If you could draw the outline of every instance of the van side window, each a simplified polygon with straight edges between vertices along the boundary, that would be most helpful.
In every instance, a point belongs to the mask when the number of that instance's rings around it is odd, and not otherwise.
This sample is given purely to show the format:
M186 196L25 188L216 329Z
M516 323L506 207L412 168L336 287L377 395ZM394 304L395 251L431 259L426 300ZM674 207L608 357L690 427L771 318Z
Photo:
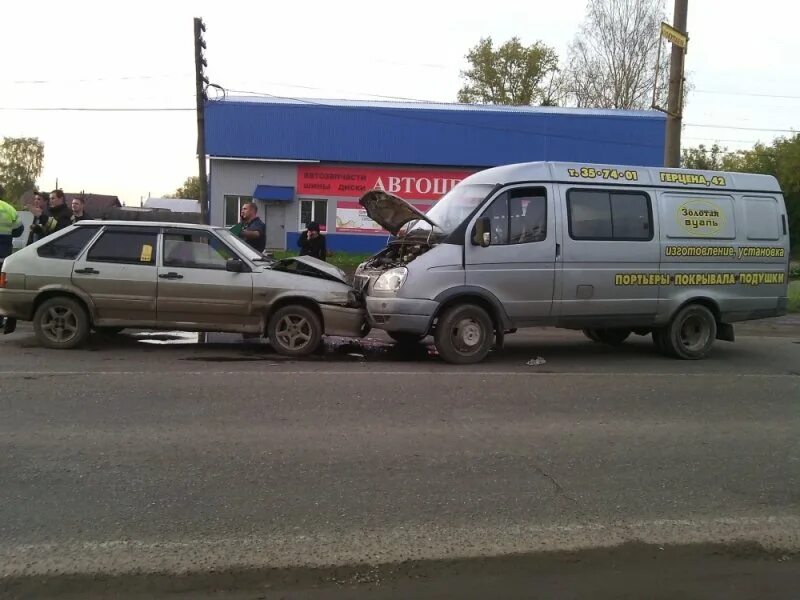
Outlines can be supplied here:
M764 197L744 196L747 231L747 240L778 241L781 236L781 222L777 200L773 197Z
M547 233L547 211L546 190L542 188L516 188L502 194L495 200L482 216L490 218L492 236L491 245L521 244L542 241L546 239Z
M567 192L567 205L569 217L569 231L571 239L580 240L613 240L644 241L651 240L653 235L651 203L648 195L642 192L591 190L572 189Z

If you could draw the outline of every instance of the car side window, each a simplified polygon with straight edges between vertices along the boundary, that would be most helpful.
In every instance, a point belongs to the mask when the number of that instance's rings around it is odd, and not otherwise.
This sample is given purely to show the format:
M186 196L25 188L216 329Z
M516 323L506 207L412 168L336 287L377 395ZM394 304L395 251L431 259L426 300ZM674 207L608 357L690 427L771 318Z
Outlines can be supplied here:
M71 260L75 260L83 250L88 242L93 238L99 229L99 226L81 226L57 238L38 248L37 252L40 257Z
M156 231L112 230L105 231L89 251L87 255L87 261L96 262L105 262L122 264L155 265L155 252L157 237Z
M207 232L187 232L170 232L164 235L164 266L186 268L197 268L219 270L225 270L227 261L237 256L219 239Z
M546 190L542 188L516 188L503 193L495 199L482 216L489 218L491 225L491 245L506 245L530 243L545 240L547 235L547 211Z

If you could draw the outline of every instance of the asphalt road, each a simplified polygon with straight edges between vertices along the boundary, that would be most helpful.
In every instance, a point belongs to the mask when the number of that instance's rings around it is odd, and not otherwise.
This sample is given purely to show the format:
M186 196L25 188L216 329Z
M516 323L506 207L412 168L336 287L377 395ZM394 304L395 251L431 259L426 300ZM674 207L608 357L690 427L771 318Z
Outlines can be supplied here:
M657 564L642 557L666 551L658 572L690 572L676 565L695 565L700 591L750 575L774 583L775 589L736 587L762 597L782 597L800 582L800 326L790 323L740 329L736 344L721 343L709 361L685 362L660 358L647 338L636 338L618 350L599 346L570 331L538 330L509 338L509 347L475 367L452 367L423 349L408 353L391 348L380 337L356 344L334 339L319 356L303 361L280 360L264 345L217 337L226 343L168 343L150 336L95 337L86 349L59 353L39 348L26 327L0 341L0 585L10 596L43 591L86 594L89 580L133 593L150 585L181 587L168 574L182 573L192 592L251 586L234 597L266 597L264 576L283 590L278 597L343 597L365 585L380 597L425 596L415 585L424 580L428 594L459 588L470 598L495 577L528 598L531 573L538 573L541 592L555 572L577 573L575 564L587 566L583 586L610 580L608 574L633 569L628 590L669 589L644 575ZM727 561L722 550L746 546L746 556ZM608 548L626 542L646 544L644 552ZM165 576L140 575L140 589L120 577L156 572ZM553 552L574 552L555 569ZM539 355L547 361L538 367L525 364Z

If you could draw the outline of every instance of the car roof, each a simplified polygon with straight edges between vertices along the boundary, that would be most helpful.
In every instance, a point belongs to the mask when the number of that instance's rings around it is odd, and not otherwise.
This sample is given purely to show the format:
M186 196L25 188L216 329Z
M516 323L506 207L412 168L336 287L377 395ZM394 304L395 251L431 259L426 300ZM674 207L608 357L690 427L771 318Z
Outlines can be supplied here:
M222 227L203 224L173 222L151 221L104 220L83 220L74 224L79 227L86 226L109 225L131 227L153 227L207 230L214 229L219 229Z

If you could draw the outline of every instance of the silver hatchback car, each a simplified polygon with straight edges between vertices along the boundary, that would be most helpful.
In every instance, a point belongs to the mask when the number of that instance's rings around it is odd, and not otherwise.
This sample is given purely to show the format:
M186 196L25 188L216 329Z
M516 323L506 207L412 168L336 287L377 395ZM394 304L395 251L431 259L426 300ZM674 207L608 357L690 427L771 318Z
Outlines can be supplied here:
M17 320L32 321L38 340L49 348L73 348L85 341L91 330L112 332L127 328L245 333L268 336L275 351L288 356L306 356L317 348L323 335L361 337L368 332L362 301L339 268L307 256L274 261L255 251L225 229L202 225L147 222L104 221L82 221L13 254L4 261L0 278L0 315L6 315L5 333L13 331Z

